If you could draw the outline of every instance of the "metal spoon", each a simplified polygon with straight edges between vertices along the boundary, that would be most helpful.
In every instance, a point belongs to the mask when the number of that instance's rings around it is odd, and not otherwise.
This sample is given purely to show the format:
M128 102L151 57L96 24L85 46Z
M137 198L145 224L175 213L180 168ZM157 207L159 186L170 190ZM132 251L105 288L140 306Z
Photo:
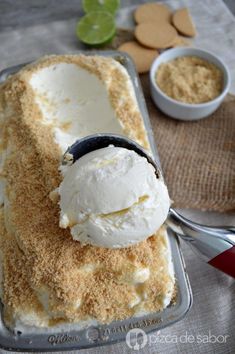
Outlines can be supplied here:
M174 209L170 208L167 220L167 224L179 237L187 242L203 260L207 262L211 265L228 274L235 277L235 227L212 227L199 224L187 219L181 215ZM84 155L92 151L112 145L125 148L136 152L147 159L154 167L156 172L156 178L160 178L162 174L160 168L156 163L145 151L139 144L123 136L111 134L97 134L88 136L77 141L65 152L62 164L73 163Z

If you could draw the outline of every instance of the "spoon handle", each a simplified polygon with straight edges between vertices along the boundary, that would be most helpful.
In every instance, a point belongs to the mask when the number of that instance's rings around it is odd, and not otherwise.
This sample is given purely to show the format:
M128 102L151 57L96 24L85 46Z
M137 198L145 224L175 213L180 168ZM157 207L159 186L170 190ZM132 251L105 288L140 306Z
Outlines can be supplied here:
M191 221L181 215L173 209L171 207L170 209L167 221L168 226L181 238L190 244L190 245L199 256L211 265L235 278L235 227L211 227L202 225Z
M235 246L232 246L227 250L221 253L215 257L211 259L208 263L213 266L227 274L235 278Z

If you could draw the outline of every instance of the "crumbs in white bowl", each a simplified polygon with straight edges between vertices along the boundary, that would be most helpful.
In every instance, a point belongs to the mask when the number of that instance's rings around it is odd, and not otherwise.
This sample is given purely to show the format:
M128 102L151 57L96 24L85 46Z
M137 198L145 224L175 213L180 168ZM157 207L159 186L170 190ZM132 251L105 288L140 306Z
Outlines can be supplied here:
M214 99L220 95L223 89L223 72L214 64L204 59L194 56L182 56L161 64L160 65L156 73L155 79L158 86L166 95L178 101L191 104L198 104L208 102Z

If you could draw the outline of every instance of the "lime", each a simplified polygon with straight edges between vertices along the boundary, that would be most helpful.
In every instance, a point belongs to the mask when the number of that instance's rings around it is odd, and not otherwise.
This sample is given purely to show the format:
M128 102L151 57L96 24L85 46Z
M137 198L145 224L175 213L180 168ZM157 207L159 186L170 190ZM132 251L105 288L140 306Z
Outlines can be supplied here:
M89 45L99 45L104 44L112 39L115 33L115 22L113 17L110 13L103 11L94 11L87 14L81 18L77 25L76 32L79 39L83 42Z
M112 13L110 14L115 14L115 13L119 7L120 3L120 1L118 0L83 0L83 8L86 13L88 13L94 11L106 11Z

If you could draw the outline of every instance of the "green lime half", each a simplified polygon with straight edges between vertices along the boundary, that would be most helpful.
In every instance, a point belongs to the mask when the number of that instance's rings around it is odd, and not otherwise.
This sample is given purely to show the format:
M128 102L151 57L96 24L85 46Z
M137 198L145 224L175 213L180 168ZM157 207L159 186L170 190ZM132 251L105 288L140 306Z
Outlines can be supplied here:
M104 44L112 39L115 33L116 28L115 26L115 22L113 17L110 13L102 11L94 11L87 14L83 17L81 19L77 24L76 33L79 39L83 42L89 45L99 45Z
M82 1L84 11L87 13L94 11L106 11L111 13L112 14L116 14L114 13L118 10L120 3L120 1L118 0L83 0L83 3Z

